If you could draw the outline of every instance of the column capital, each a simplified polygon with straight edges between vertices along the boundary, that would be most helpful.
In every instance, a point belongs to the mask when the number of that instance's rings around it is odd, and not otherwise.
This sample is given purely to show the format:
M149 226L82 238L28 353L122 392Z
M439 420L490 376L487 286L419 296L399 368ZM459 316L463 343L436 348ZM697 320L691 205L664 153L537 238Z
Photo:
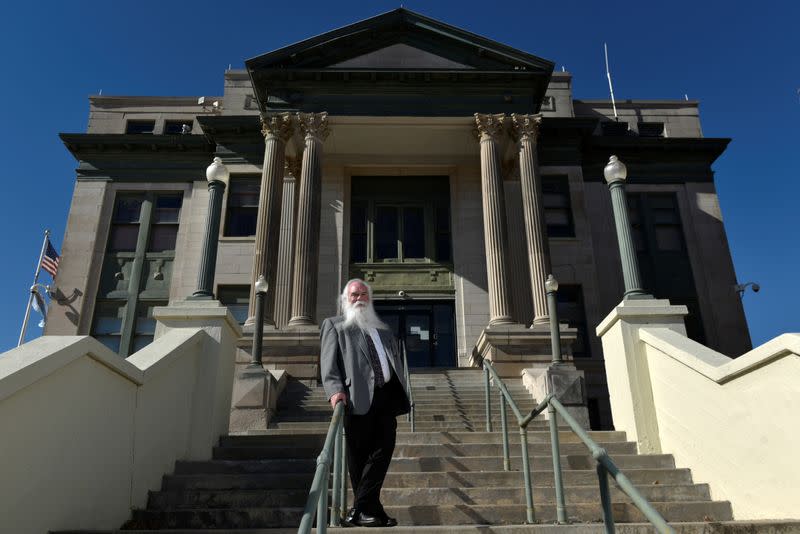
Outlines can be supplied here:
M266 138L271 136L276 137L285 142L290 138L293 132L293 127L290 113L286 112L285 113L271 114L261 113L260 118L262 135Z
M506 115L502 113L498 114L487 114L475 113L474 115L476 123L477 131L480 140L490 139L497 140L499 136L503 134L503 127Z
M519 141L526 139L526 138L535 143L537 141L542 119L542 114L529 115L525 114L512 114L511 117L513 125L513 131L515 139Z
M285 169L288 175L295 179L299 179L300 177L302 162L301 158L287 156L285 159Z
M309 113L297 112L297 118L301 131L306 138L315 138L322 141L327 137L329 133L328 116L327 112L315 113Z

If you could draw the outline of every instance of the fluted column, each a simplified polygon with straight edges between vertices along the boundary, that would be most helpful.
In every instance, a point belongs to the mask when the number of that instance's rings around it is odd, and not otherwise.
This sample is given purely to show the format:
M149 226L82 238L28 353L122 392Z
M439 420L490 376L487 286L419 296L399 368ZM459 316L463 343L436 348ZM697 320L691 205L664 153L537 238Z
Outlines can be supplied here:
M305 140L299 189L295 254L292 299L292 312L289 327L298 326L313 325L316 305L321 199L321 175L322 145L328 134L327 112L320 113L298 113L298 121Z
M279 329L285 327L291 318L293 265L294 259L297 205L297 185L299 181L301 168L301 158L286 157L286 164L287 175L284 180L284 184L280 231L279 260L277 271L275 309L274 317L276 325Z
M522 115L512 114L512 118L515 136L518 140L521 189L532 296L534 314L533 325L549 324L548 306L545 285L551 266L542 199L542 188L537 155L537 144L541 115Z
M513 322L508 287L508 269L506 255L507 237L506 233L504 196L498 145L500 137L503 133L504 114L476 114L475 118L480 140L482 198L489 301L490 325L509 324Z
M252 275L254 283L260 275L264 276L268 284L268 288L264 304L264 324L275 325L274 316L276 279L278 258L278 244L285 161L285 152L286 142L292 134L292 122L290 113L281 113L272 115L262 114L260 118L265 142L264 160L260 191ZM254 285L251 284L250 301L247 324L253 324L255 309Z

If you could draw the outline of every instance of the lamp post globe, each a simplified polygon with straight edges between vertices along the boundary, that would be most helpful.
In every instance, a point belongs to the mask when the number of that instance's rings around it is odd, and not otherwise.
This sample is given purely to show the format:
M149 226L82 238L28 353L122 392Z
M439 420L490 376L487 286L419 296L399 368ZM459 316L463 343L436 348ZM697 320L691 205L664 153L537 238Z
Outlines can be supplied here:
M206 168L206 178L209 183L216 181L221 182L227 186L229 181L230 173L226 165L223 164L221 158L215 157L210 165Z
M604 168L604 177L609 184L616 182L624 182L627 177L627 168L625 164L619 160L616 155L612 155Z

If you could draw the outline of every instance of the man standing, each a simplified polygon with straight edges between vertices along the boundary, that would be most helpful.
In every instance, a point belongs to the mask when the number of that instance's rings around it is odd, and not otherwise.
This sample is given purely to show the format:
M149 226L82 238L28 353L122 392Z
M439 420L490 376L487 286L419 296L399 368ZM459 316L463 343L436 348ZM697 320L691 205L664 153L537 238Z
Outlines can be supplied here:
M371 288L361 280L355 278L347 283L340 298L341 315L323 320L321 328L321 374L323 385L332 407L339 401L345 402L346 408L344 421L348 466L355 500L344 521L345 525L373 527L395 526L397 521L386 514L380 501L380 493L395 445L397 416L410 412L404 379L403 366L393 334L375 313L371 298Z

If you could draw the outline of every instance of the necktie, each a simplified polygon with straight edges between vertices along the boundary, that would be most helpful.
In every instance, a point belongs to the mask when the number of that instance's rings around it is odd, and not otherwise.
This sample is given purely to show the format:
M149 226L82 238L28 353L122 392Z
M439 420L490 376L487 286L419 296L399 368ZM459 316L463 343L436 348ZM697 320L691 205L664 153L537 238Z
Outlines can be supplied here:
M382 387L385 383L384 376L380 360L372 338L368 332L364 332L367 343L370 362L375 376L375 387L378 388Z

